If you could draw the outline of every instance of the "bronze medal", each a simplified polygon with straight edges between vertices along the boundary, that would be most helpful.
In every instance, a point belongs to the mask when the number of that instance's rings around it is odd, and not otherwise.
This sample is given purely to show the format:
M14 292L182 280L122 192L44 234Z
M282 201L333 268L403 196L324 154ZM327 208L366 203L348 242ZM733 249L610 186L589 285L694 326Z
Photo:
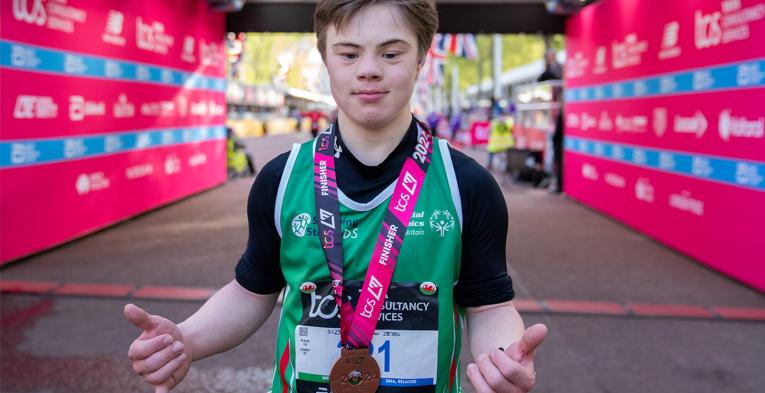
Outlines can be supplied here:
M370 354L368 348L350 349L342 348L340 357L335 363L332 368L329 376L330 386L332 393L375 393L380 383L380 370L378 364Z

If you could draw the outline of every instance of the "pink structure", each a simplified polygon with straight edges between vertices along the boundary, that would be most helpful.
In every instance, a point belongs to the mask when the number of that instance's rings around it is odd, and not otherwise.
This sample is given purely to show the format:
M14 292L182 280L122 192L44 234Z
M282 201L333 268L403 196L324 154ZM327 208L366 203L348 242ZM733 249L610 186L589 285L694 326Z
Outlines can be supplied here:
M0 265L70 240L145 211L225 182L225 89L224 14L210 12L203 0L178 0L157 2L8 0L1 3L0 46L0 121L0 182L2 189L0 196Z
M565 182L567 194L718 270L760 290L765 290L765 252L761 246L765 213L765 41L765 2L758 0L738 0L668 1L654 0L621 1L607 0L587 7L567 23Z

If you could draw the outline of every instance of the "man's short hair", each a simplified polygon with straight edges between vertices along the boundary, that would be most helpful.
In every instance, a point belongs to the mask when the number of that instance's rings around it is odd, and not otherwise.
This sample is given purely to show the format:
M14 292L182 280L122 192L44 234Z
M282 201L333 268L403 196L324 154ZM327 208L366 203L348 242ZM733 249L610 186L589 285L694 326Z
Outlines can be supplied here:
M391 5L397 7L405 17L407 22L416 34L418 42L418 59L423 62L431 45L434 35L438 28L438 15L433 5L427 0L319 0L316 7L314 17L314 28L317 38L317 47L322 57L326 61L326 38L328 26L333 25L339 31L345 28L350 19L360 11L368 7L376 5Z

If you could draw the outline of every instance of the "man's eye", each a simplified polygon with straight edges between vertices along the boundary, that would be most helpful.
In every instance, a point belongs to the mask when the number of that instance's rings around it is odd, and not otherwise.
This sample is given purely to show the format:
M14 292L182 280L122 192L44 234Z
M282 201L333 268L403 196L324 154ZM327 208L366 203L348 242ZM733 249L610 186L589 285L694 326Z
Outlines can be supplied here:
M359 58L357 57L359 56L355 53L345 53L340 55L345 58L351 60Z
M394 59L398 57L400 53L396 52L387 52L383 54L383 57L386 59Z

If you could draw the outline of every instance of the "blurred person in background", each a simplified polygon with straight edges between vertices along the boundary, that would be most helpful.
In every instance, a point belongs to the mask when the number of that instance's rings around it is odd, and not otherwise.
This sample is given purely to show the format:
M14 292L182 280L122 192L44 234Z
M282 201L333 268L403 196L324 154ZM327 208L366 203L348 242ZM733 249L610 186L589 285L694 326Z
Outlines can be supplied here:
M304 379L307 372L326 381L335 393L339 388L372 393L384 375L387 391L407 391L406 385L398 383L413 377L427 385L420 388L439 392L461 392L459 372L461 316L467 323L467 337L474 360L466 373L478 392L528 392L535 385L534 355L548 330L543 324L526 328L512 301L514 294L506 266L507 208L500 189L488 170L432 135L426 126L413 117L409 106L414 85L438 25L437 12L427 0L319 0L314 18L319 50L329 72L331 91L338 106L338 120L314 140L295 146L262 168L248 199L249 240L235 271L235 279L218 291L202 307L180 325L132 305L125 305L125 317L144 332L131 344L128 355L136 372L160 392L166 392L184 379L192 362L234 348L259 329L273 311L280 291L286 286L276 341L272 391L329 390L326 382ZM373 335L377 327L391 334ZM402 304L416 305L412 310L400 309ZM351 373L338 367L349 365Z

